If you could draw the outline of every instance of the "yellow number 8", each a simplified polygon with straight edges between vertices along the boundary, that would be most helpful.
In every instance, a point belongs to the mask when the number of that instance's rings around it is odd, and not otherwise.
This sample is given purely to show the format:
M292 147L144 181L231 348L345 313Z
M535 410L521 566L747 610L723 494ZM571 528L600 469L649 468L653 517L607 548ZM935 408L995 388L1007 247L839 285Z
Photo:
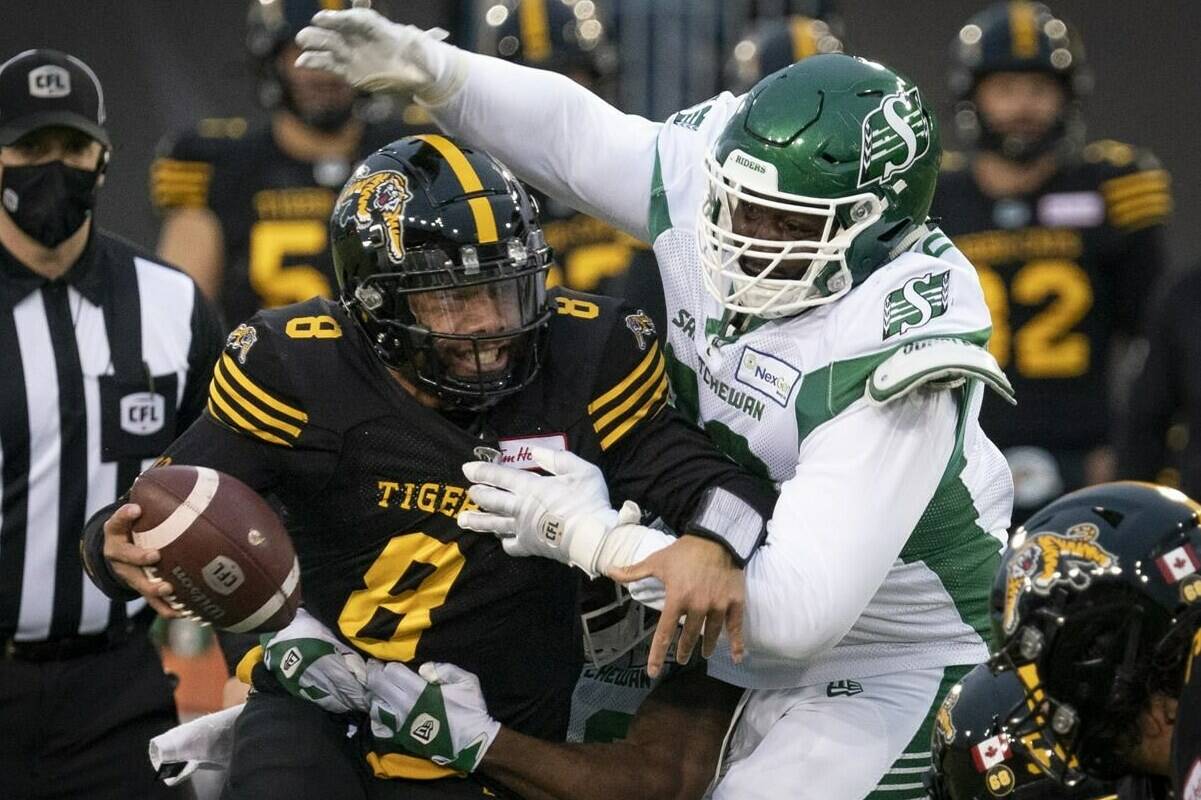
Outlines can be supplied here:
M298 317L290 319L287 324L285 330L288 337L296 339L328 339L339 338L342 334L339 323L332 317L328 315Z
M593 302L560 296L555 298L557 305L556 313L582 319L594 319L599 316L599 307Z

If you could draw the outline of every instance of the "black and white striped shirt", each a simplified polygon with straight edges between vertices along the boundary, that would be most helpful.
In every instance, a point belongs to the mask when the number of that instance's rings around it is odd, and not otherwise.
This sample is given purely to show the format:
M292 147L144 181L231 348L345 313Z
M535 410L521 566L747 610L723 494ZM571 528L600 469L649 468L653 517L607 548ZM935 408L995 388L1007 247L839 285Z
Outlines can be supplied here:
M79 536L88 517L123 494L135 478L202 410L212 365L221 348L220 324L190 278L129 243L97 230L76 265L60 280L49 281L29 270L0 245L0 640L36 641L99 633L145 606L142 599L127 604L108 599L84 574L79 555Z

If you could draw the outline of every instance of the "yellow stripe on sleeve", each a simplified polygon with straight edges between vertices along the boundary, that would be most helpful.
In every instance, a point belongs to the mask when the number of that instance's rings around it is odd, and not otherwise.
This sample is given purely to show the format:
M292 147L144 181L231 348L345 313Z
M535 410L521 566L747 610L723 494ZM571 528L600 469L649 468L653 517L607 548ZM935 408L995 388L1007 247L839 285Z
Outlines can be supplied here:
M209 411L219 420L236 429L250 434L261 440L291 448L291 443L272 433L259 429L243 417L222 398L216 389L215 384L210 384Z
M590 415L618 397L644 373L655 360L659 353L658 342L655 341L642 361L621 382L588 405L587 411Z
M1132 196L1149 192L1160 192L1169 191L1170 181L1168 174L1165 170L1151 170L1108 180L1102 183L1100 187L1103 194L1108 202L1115 203Z
M665 401L668 384L665 374L661 379L656 391L638 410L602 439L600 443L602 451L606 450L618 441L641 420L652 415L660 409Z
M602 417L594 422L594 430L599 434L615 420L631 408L647 391L661 382L665 372L665 360L660 354L655 370L645 382L624 401L612 409Z
M437 134L427 134L414 137L424 141L433 146L448 163L466 194L481 192L484 188L478 174L462 151L451 141L445 137ZM499 238L496 220L488 198L480 197L468 200L468 205L472 212L480 243L496 242Z
M302 433L300 428L270 415L260 409L239 393L229 382L225 375L222 363L218 362L214 370L214 381L228 398L242 410L248 413L266 425L286 434L295 439Z
M253 396L275 410L303 423L308 423L308 415L302 411L277 399L259 387L240 370L228 353L223 353L221 362L229 373L239 385Z
M412 780L431 780L449 777L462 774L450 768L437 765L427 759L396 752L380 754L369 752L365 757L376 777L385 779L406 778Z

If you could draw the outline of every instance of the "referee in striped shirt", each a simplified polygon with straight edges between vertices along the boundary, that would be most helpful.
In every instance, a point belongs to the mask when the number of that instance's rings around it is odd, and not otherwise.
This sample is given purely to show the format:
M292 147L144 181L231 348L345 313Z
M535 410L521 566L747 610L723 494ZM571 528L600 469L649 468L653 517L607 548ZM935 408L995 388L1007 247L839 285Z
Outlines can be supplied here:
M190 279L148 253L94 227L91 211L110 153L101 84L81 60L53 50L29 50L0 65L0 571L0 798L137 798L182 796L156 781L147 756L147 741L176 722L172 687L146 634L153 613L142 600L112 601L95 587L82 570L78 540L87 517L125 492L136 475L200 414L212 366L221 348L219 324Z

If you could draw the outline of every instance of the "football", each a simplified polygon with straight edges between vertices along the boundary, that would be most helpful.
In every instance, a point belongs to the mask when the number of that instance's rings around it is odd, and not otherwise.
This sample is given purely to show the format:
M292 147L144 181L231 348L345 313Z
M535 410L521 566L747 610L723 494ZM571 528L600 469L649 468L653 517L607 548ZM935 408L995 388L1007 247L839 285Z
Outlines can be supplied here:
M149 577L170 582L175 592L166 599L182 606L188 615L235 633L256 633L280 630L292 620L300 603L299 568L291 540L278 515L254 490L231 476L203 466L169 465L148 469L134 482L129 499L141 506L142 514L133 527L133 542L141 547L160 550L160 563L143 568Z

